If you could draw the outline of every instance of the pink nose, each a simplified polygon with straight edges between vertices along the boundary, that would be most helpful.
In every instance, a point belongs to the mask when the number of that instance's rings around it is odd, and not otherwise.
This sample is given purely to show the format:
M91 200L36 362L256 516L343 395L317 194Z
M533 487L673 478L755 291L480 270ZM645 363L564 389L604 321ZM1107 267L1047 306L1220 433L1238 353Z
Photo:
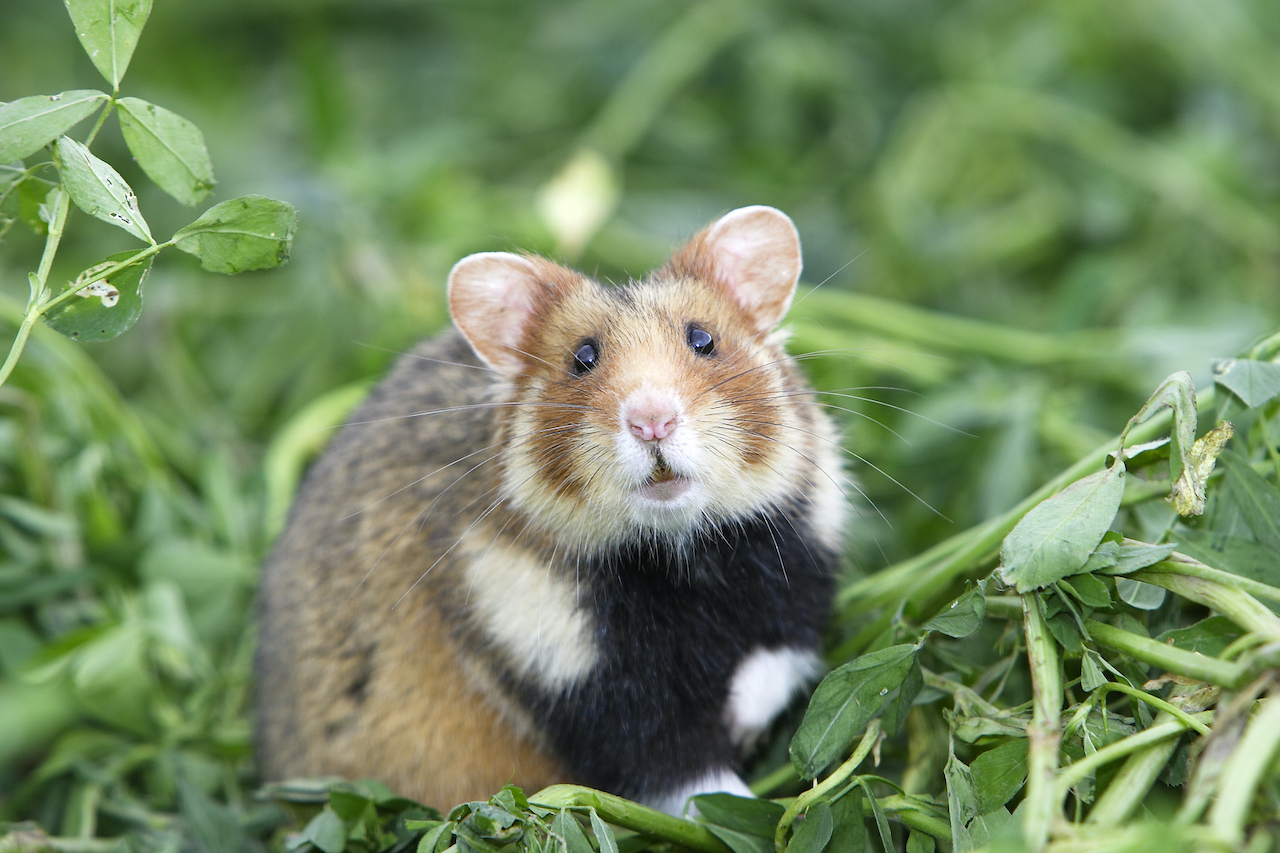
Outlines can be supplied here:
M673 409L669 407L651 407L643 406L632 409L627 418L632 434L646 442L664 439L676 429L677 417Z

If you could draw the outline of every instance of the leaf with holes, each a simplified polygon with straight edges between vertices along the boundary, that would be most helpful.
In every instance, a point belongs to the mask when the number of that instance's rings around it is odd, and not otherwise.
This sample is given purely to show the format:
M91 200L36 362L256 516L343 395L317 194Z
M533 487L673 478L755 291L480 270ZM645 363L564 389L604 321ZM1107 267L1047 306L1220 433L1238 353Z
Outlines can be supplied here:
M142 30L149 16L152 4L151 0L65 0L80 43L97 69L116 90L126 71Z
M22 98L0 106L0 165L28 157L64 134L72 127L90 115L109 98L107 94L94 90L73 90L50 96L33 96Z
M168 194L183 204L193 205L205 198L215 184L212 166L202 133L192 122L166 109L136 98L121 98L118 102L121 131L130 150L145 173Z
M56 144L62 162L61 169L65 188L76 205L85 212L104 221L117 226L154 245L150 230L138 207L135 193L114 168L94 155L83 145L63 135Z
M287 203L255 195L251 195L220 203L207 211L198 219L175 234L174 238L177 248L197 256L205 270L229 274L250 270L273 268L287 261L296 224L296 210Z
M134 325L143 308L142 285L151 266L153 255L79 291L77 295L58 305L46 315L48 325L62 334L79 341L104 341L114 338ZM82 273L78 281L83 281L100 271L130 258L135 252L123 252L111 256Z

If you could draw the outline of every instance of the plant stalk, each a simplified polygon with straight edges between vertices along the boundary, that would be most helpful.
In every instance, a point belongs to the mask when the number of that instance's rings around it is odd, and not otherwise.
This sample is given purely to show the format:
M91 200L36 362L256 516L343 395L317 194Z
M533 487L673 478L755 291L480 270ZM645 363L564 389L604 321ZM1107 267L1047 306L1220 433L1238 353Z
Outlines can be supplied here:
M551 808L594 808L601 818L607 822L634 831L651 838L671 842L706 853L731 853L728 847L702 825L670 815L611 794L581 786L561 784L551 786L529 797L530 802Z
M1222 773L1219 791L1208 815L1208 824L1230 849L1240 849L1244 839L1244 824L1251 810L1256 793L1280 746L1280 698L1272 697L1261 701L1261 706L1228 759Z
M1204 576L1196 567L1202 564L1168 560L1130 574L1133 579L1158 586L1204 605L1228 618L1244 629L1264 636L1271 641L1280 641L1280 618L1233 582L1229 585L1220 580ZM1188 567L1197 574L1189 573Z
M1249 679L1246 668L1239 664L1191 652L1091 619L1084 623L1091 638L1099 644L1137 659L1143 662L1183 676L1229 688L1239 688Z
M1047 845L1051 829L1060 808L1060 799L1056 794L1055 783L1059 762L1063 689L1056 643L1048 631L1039 596L1034 593L1022 594L1024 618L1024 635L1032 681L1033 701L1033 717L1027 728L1029 745L1026 793L1024 802L1023 837L1030 851L1043 851Z
M1095 802L1086 819L1086 823L1107 827L1120 825L1126 821L1141 804L1177 747L1178 741L1175 737L1141 748L1130 756ZM1163 712L1156 717L1152 727L1159 726L1173 721L1172 715Z
M1153 725L1142 731L1108 745L1063 768L1056 781L1059 801L1071 787L1102 766L1153 744L1179 736L1189 728L1183 721L1174 719L1167 722ZM1212 721L1213 711L1205 711L1191 716L1200 724Z
M869 754L878 741L880 734L880 721L877 719L870 722L853 754L830 775L819 783L796 798L786 810L780 819L775 834L775 848L780 853L785 850L787 833L797 817L811 805L847 781Z

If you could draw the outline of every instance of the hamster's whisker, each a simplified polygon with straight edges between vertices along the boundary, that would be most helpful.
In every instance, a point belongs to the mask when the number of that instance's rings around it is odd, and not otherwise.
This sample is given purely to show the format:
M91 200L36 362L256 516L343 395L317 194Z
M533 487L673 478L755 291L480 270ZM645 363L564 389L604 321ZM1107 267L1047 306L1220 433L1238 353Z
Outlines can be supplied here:
M812 294L829 282L858 260L870 250L869 247L860 252L847 262L820 282L812 287L799 299L792 303L789 309L788 313L800 304Z
M477 403L409 413L392 417L360 421L350 421L344 425L354 426L361 426L442 414L451 414L474 410L535 407L560 408L574 410L590 410L589 407L564 403L548 402L537 402L505 401L503 402ZM335 430L344 424L334 425Z
M414 514L401 530L384 549L376 561L370 567L366 572L357 586L357 589L364 584L380 564L393 547L397 544L402 536L417 522L419 531L430 517L436 505L452 488L485 465L497 458L501 455L501 450L486 458L482 460L464 472L444 487L440 491L431 502ZM461 461L484 451L500 448L504 445L511 444L518 438L524 438L527 436L520 436L493 443L484 448L461 458L457 461ZM431 476L452 466L452 463L419 479L398 490L392 494L397 494L416 485ZM350 518L359 513L354 513L345 518ZM374 504L388 499L384 497ZM469 506L475 502L473 501L465 506ZM368 507L359 511L364 512ZM528 438L532 441L532 436ZM395 603L399 604L399 600ZM430 566L427 571L430 571Z
M347 520L371 509L386 500L452 467L457 464L480 454L503 447L504 445L519 446L515 443L522 436L511 436L482 447L432 471L414 480L398 489L342 518L341 520ZM498 457L495 454L467 471L449 486L452 486L487 462ZM567 430L572 427L556 427L560 429Z
M478 370L497 375L499 372L484 364L472 364L423 356L413 351L404 351L380 346L360 341L354 341L356 345L367 349L421 361L447 366Z

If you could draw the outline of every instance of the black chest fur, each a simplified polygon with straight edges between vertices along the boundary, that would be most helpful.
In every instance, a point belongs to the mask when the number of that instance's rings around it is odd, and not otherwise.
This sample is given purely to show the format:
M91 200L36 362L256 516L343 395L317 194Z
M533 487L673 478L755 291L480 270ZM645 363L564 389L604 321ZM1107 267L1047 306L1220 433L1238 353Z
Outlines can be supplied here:
M542 721L556 749L580 782L635 797L657 794L704 775L711 768L731 768L737 759L724 717L730 682L742 659L756 650L786 647L817 648L830 605L836 556L807 534L808 526L803 510L773 514L709 530L682 548L658 543L630 546L584 564L581 577L591 578L591 601L601 662L588 678L555 695L526 684L518 688Z

